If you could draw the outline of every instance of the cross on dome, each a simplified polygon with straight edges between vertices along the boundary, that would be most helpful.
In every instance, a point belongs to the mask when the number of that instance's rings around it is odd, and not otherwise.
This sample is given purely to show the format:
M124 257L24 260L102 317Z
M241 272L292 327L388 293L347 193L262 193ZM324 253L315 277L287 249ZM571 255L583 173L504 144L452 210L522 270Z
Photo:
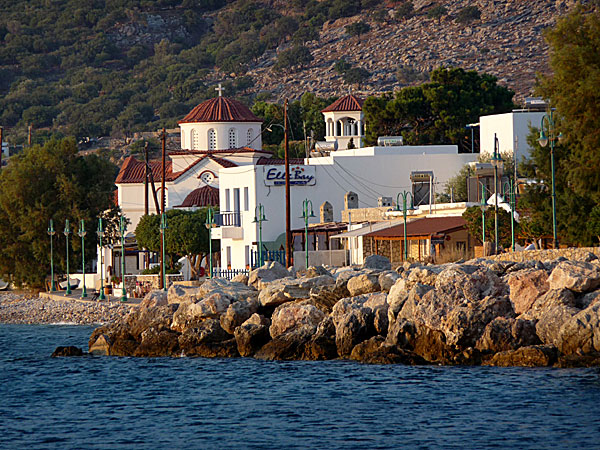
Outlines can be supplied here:
M219 83L217 88L214 89L219 92L219 97L223 96L222 95L222 91L226 90L224 89L226 88L223 88L221 83Z

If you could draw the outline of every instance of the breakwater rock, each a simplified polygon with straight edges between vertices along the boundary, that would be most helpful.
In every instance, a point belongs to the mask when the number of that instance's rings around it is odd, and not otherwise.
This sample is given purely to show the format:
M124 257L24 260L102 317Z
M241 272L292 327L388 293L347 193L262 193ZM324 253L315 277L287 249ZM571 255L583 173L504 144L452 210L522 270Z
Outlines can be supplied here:
M269 360L320 360L344 358L370 363L560 366L566 367L600 365L600 261L592 253L584 253L576 259L563 258L519 262L485 259L477 259L461 263L434 265L407 263L393 270L382 264L330 269L319 267L297 274L276 263L270 263L235 281L212 279L197 287L172 286L168 292L153 291L140 305L121 320L96 329L88 341L91 353L122 356L158 356L251 357Z

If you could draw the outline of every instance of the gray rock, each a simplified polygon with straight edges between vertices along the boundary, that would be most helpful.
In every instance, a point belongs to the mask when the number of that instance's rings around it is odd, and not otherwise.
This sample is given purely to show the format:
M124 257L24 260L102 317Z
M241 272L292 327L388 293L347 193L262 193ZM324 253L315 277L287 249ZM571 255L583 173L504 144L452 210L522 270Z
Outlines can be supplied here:
M350 278L347 284L347 288L351 296L355 296L368 293L377 292L381 290L378 279L378 275L373 273L364 273L357 276Z
M592 263L581 261L562 261L553 269L548 281L551 289L557 290L565 288L577 292L586 292L591 291L600 286L600 268Z
M303 359L310 360L329 360L337 357L337 348L335 338L335 326L331 317L327 317L319 324L316 331L310 340L305 346L304 355Z
M487 325L481 337L476 344L476 348L483 352L490 352L495 353L503 351L514 350L521 347L542 344L536 333L535 322L527 320L501 317L497 317Z
M207 319L193 328L186 328L179 337L179 346L182 352L187 356L216 357L227 357L238 356L236 341L221 327L218 319Z
M205 292L201 287L197 287L186 286L178 284L174 284L169 287L167 295L167 304L177 304L187 302L195 303L201 299L204 296Z
M539 297L548 291L549 287L548 278L548 273L544 270L530 269L507 275L507 282L510 289L509 297L512 303L516 314L521 314L528 311Z
M220 317L220 321L222 328L230 334L234 334L235 329L257 312L259 304L257 299L250 298L250 299L232 303L228 307L226 311Z
M587 308L579 312L564 323L557 340L559 349L563 354L567 355L579 353L585 354L593 352L600 352L600 302L596 302Z
M310 298L310 287L301 287L300 283L298 279L282 278L268 283L263 283L263 287L260 291L258 298L259 303L263 307L275 307L288 302L298 299Z
M254 287L238 282L230 281L223 278L213 278L205 281L199 288L203 295L204 296L215 293L219 293L228 296L234 301L239 301L247 298L254 297L254 298L258 296L258 292Z
M235 329L234 334L238 351L240 355L246 357L251 356L262 347L270 340L269 329L270 321L264 317L255 313L245 322L240 326Z
M244 273L241 273L233 277L231 281L235 283L240 283L248 286L249 276Z
M378 280L381 290L385 292L389 292L392 287L396 282L400 276L397 272L393 271L385 271L379 275Z
M150 308L160 306L164 306L168 304L168 293L163 290L154 290L148 293L144 298L140 304L139 308Z
M256 359L271 360L297 360L302 359L306 353L306 346L310 341L313 335L313 331L307 327L299 327L278 336L274 339L268 342L259 350L254 355Z
M209 318L217 318L222 314L226 312L228 307L232 303L232 299L226 295L219 293L213 293L197 303L192 303L186 302L181 304L173 316L173 320L170 328L176 331L183 332L186 327L197 327L199 322Z
M380 255L371 255L364 259L363 267L366 268L376 269L383 270L391 270L391 264L388 258Z
M276 308L271 318L272 322L269 330L272 338L274 339L281 335L297 328L303 327L308 329L310 333L314 333L319 323L325 318L325 314L320 310L314 306L309 304L287 303Z
M374 316L373 311L369 308L361 307L352 309L349 314L343 315L338 321L334 321L336 329L336 344L339 356L344 357L348 357L355 345L375 335L376 333L373 323Z
M282 278L290 277L291 275L283 265L276 261L271 261L259 268L252 270L249 276L248 285L252 286L258 289L262 289L262 284L270 282Z

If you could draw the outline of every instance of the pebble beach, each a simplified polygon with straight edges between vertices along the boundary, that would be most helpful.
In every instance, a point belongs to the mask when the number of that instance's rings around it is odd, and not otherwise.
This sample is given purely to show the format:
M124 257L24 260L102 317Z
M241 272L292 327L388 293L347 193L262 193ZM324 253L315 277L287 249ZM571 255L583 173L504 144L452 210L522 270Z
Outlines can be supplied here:
M46 298L41 298L34 294L23 292L11 291L0 293L0 323L17 324L76 324L81 325L104 324L116 321L131 311L132 305L125 305L115 301L109 302L105 301L99 302L68 300L59 301Z

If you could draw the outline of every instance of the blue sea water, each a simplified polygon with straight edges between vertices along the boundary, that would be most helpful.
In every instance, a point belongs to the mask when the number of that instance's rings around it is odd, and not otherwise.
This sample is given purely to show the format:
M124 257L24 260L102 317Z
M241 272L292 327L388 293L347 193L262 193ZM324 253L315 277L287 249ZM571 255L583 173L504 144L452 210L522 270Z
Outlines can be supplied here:
M57 345L75 345L86 349L91 326L0 325L0 448L31 449L185 449L189 448L226 449L248 448L315 449L359 448L528 449L600 449L600 369L527 369L521 368L372 366L343 361L313 362L268 362L244 359L82 357L78 358L53 358L49 356Z

